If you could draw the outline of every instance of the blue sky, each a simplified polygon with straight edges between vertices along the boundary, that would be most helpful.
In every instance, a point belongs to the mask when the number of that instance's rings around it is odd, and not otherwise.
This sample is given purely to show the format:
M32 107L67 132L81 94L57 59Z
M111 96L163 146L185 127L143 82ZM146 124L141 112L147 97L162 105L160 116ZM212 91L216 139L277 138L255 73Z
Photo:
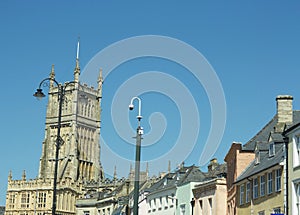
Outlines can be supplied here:
M60 83L73 79L73 71L75 64L77 38L80 34L80 63L82 71L91 59L105 48L124 39L146 35L159 35L179 40L194 48L205 57L214 70L222 86L226 102L226 125L223 137L213 156L222 162L232 142L237 141L244 143L249 139L273 117L276 111L275 97L280 94L289 94L294 96L294 109L299 109L300 95L299 87L300 49L299 1L210 1L191 1L187 2L165 1L121 1L112 3L104 1L25 1L0 1L0 56L2 81L1 86L2 94L0 115L1 119L1 144L0 205L4 205L8 171L12 170L14 179L20 179L23 170L27 170L27 178L36 178L42 143L44 137L46 101L38 102L32 95L41 80L49 75L51 64L55 64L56 78ZM102 136L109 147L118 155L128 160L134 159L134 144L128 144L121 138L130 139L134 134L136 112L130 113L124 111L132 127L126 137L121 137L116 133L111 117L111 110L116 93L121 85L128 82L130 78L143 72L152 71L164 72L185 85L189 90L196 103L200 118L199 137L194 145L186 144L191 151L184 159L187 165L193 164L197 165L211 126L211 116L210 101L204 87L183 67L175 62L155 57L146 57L139 59L134 59L119 65L106 77L103 94ZM144 117L142 121L146 135L143 143L150 145L142 149L142 156L145 161L161 156L173 147L182 129L182 121L177 101L154 90L139 95L142 99ZM109 172L116 164L119 177L127 174L129 169L111 161L103 167ZM151 131L162 127L166 125L162 138L151 145ZM149 167L153 174L167 170L167 162L154 167L149 163ZM156 115L161 120L159 125L149 123L148 119L154 112L161 112L164 116ZM171 88L173 96L186 97L181 88ZM178 163L171 163L174 169ZM118 122L118 126L122 128L122 122ZM127 94L129 98L137 95Z

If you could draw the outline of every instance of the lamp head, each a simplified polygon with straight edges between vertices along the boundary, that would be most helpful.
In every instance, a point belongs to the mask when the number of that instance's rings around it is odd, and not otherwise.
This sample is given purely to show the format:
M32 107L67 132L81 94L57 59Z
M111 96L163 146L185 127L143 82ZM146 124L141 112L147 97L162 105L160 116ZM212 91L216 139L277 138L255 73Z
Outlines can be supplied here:
M40 89L36 89L38 90L32 95L38 99L43 99L41 98L45 97L45 95L42 91L42 89L38 88Z
M133 110L134 109L134 105L132 104L129 105L129 110Z

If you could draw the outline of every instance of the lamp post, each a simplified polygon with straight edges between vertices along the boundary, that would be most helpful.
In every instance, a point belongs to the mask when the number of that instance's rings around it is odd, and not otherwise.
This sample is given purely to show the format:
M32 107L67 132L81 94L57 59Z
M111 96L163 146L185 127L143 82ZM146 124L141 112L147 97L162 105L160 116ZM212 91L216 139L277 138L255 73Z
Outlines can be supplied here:
M52 81L57 85L58 91L58 104L59 102L58 111L58 120L57 135L56 142L55 161L54 176L53 187L53 191L52 210L52 215L56 215L56 209L57 199L56 195L57 191L57 179L59 152L60 145L61 145L63 140L61 139L60 135L61 125L62 105L64 100L66 89L69 84L73 84L77 83L73 81L65 83L64 85L58 83L55 79L56 78L46 78L40 82L39 87L33 96L39 99L41 99L45 97L45 95L42 91L42 85L48 81Z
M139 103L138 110L138 116L137 114L138 124L136 136L136 151L135 168L135 172L134 191L134 198L133 215L138 215L138 209L139 189L139 183L140 167L141 147L141 141L143 133L143 128L140 126L140 122L142 118L141 111L141 99L138 97L133 97L129 106L129 110L133 110L134 108L133 102L134 100L138 100L138 105Z
M193 197L191 201L190 200L191 206L191 210L192 208L191 215L194 215L194 212L195 200Z

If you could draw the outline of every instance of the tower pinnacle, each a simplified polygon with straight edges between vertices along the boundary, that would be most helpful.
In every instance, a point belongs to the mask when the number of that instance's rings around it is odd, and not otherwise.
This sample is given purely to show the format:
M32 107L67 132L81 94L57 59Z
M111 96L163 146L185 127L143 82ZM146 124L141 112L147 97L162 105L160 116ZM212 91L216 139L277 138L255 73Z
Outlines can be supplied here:
M79 61L79 51L80 43L79 39L81 38L78 38L77 48L76 57L76 65L74 71L74 81L77 82L79 81L80 70Z
M100 68L98 79L97 81L98 85L98 98L102 98L102 89L103 81L102 68Z

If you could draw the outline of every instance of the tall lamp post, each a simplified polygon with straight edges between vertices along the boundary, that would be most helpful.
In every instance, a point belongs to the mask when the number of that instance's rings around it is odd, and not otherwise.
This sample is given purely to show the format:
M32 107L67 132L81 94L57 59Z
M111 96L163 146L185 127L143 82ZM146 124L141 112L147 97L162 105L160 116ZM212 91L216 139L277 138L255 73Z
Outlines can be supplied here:
M140 167L141 147L141 141L143 133L143 128L140 126L140 122L142 118L141 111L141 99L138 97L133 97L129 106L129 110L133 110L134 108L133 102L134 100L138 100L138 105L139 103L138 110L138 116L137 114L138 124L136 136L136 151L135 168L135 172L134 191L134 198L133 215L138 215L138 209L139 189L139 183Z
M190 201L192 212L191 210L191 215L194 215L194 212L195 200L193 197L191 201Z
M39 87L33 96L39 99L41 99L45 97L45 95L42 91L42 85L49 81L53 81L57 86L58 90L58 104L59 102L58 111L58 121L57 136L56 141L55 162L54 175L53 188L53 192L52 211L52 215L56 215L56 209L57 199L56 195L57 191L57 181L58 163L58 159L60 146L63 142L62 138L60 136L61 124L62 106L64 99L67 86L71 84L75 84L77 82L72 81L64 84L63 85L58 83L55 79L56 78L46 78L40 82Z

